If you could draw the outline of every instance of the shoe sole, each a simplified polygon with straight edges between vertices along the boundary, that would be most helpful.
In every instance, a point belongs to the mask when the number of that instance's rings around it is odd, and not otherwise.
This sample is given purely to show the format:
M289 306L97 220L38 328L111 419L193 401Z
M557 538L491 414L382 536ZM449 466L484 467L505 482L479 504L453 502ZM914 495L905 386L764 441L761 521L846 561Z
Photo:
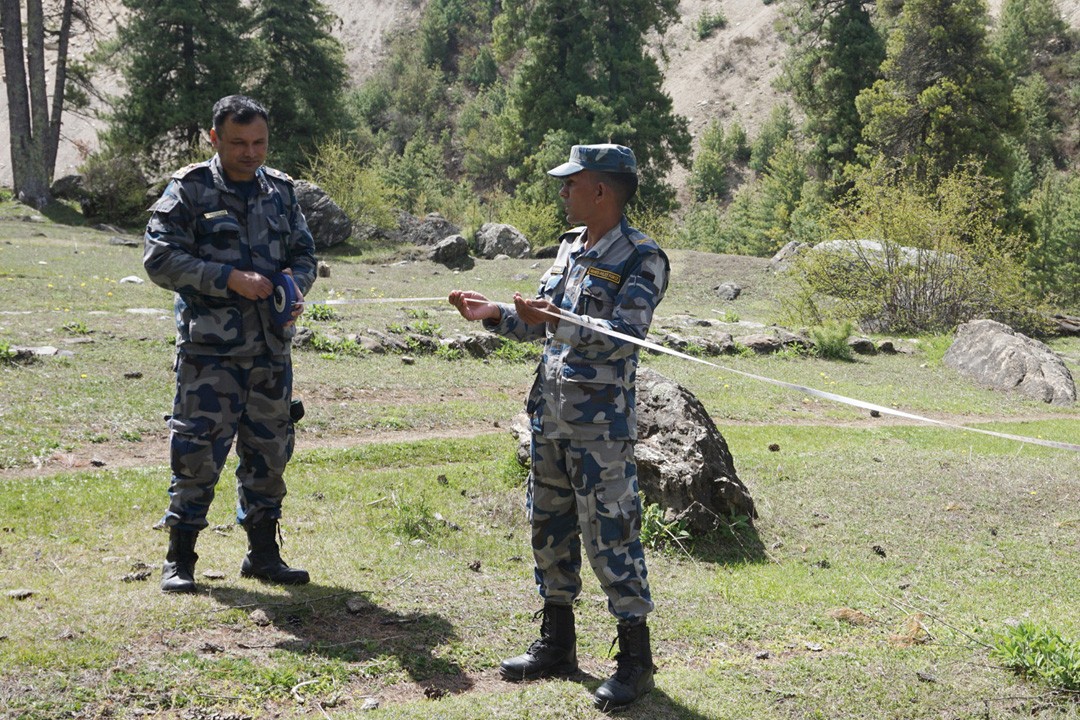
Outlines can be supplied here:
M650 692L655 689L655 681L650 681L648 687L635 699L627 703L617 705L594 697L594 707L603 712L614 712L629 708L645 696Z
M500 667L500 674L503 679L510 682L519 682L528 681L550 677L563 677L572 675L578 672L578 667L576 664L572 666L558 666L540 671L535 673L520 675L509 673Z

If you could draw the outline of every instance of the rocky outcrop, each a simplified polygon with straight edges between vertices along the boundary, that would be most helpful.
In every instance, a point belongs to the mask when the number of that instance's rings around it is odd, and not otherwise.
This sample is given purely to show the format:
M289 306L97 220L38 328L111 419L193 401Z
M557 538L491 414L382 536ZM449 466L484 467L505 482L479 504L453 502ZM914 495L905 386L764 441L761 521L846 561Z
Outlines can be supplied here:
M1055 405L1070 405L1076 401L1076 391L1072 376L1062 360L1045 344L1024 335L1003 324L990 320L978 320L959 325L956 338L944 356L945 364L989 387L1002 390L1017 390L1030 397Z
M438 213L431 213L422 218L403 212L398 217L399 229L397 236L399 240L422 246L433 246L450 236L460 234L460 229Z
M300 180L295 183L296 197L309 227L317 250L327 249L345 242L352 235L352 223L348 216L321 187L307 181Z
M458 266L466 263L469 257L469 246L465 238L459 234L453 234L436 243L428 252L428 257L430 261L450 266Z

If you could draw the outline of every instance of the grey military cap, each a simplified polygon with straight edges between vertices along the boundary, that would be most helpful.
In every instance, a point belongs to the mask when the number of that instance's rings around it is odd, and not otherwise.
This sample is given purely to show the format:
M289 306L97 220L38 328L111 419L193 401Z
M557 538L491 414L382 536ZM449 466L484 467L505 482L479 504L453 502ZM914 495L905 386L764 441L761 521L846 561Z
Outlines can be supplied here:
M547 172L550 176L565 177L579 172L583 170L637 174L636 159L633 152L630 148L615 144L597 144L593 145L574 145L571 150L569 161Z

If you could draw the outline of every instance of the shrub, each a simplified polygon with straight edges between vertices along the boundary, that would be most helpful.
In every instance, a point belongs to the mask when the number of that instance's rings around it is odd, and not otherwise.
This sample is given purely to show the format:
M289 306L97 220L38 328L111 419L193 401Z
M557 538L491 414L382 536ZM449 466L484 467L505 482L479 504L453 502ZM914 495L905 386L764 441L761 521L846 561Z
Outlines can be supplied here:
M341 137L333 137L325 141L317 147L315 155L308 159L312 181L325 190L354 223L387 230L396 227L396 214L393 210L390 198L390 191L380 172L369 164L367 156L359 152L355 146Z
M722 28L726 26L727 20L721 10L714 13L706 10L698 18L695 25L698 40L703 40L710 36L714 30Z
M148 182L135 158L120 152L106 151L90 155L79 170L83 177L83 188L80 203L84 217L98 221L120 225L137 224L145 220L145 212L152 202L147 196Z
M812 329L811 334L814 340L814 354L822 359L849 361L853 360L853 352L848 342L853 330L853 324L849 321L842 323L832 323L822 327Z
M1042 308L1025 289L1019 237L1001 229L1002 195L1000 183L976 167L959 169L934 187L875 169L862 173L846 200L825 219L827 236L832 242L799 256L790 272L783 274L787 286L779 294L784 311L792 322L822 325L829 321L853 320L869 331L907 333L952 331L959 323L986 316L1030 334L1040 334L1043 330Z
M641 528L639 536L642 543L646 548L656 550L673 544L682 547L693 540L685 520L677 520L670 522L664 522L664 510L656 503L646 505L644 495L639 493L642 507Z
M332 307L327 305L309 305L305 311L305 315L309 320L316 321L329 321L336 318L336 314Z

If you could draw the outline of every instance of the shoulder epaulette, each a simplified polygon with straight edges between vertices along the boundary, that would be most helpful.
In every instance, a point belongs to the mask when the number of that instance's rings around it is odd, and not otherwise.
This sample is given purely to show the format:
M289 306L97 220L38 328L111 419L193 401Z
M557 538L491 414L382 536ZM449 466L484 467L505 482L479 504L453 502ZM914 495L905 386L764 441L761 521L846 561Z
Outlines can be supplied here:
M560 243L565 242L573 242L579 238L583 234L587 231L587 226L579 226L569 230L560 235L558 239Z
M204 162L194 163L188 165L174 172L171 177L174 179L182 179L197 169L209 168L210 162L205 160Z
M635 229L631 229L626 235L633 245L639 254L655 253L661 251L659 245L651 238Z
M269 176L282 181L290 185L295 185L294 179L288 174L270 167L263 166L263 171Z

